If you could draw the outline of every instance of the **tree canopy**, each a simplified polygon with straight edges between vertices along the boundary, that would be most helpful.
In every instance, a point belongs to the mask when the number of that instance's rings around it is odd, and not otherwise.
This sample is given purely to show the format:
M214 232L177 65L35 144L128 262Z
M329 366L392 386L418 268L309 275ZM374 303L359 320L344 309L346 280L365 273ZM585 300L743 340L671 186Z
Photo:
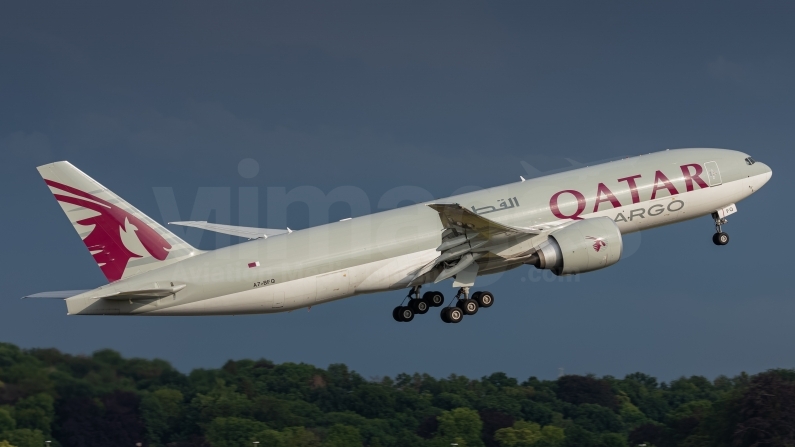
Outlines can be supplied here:
M127 359L108 349L87 356L73 356L50 349L23 350L13 345L0 343L0 447L42 447L47 440L55 447L82 447L109 445L181 447L226 447L252 445L255 440L263 447L446 447L456 442L460 447L620 447L637 446L764 447L795 446L795 370L772 370L752 376L719 377L712 381L700 376L683 377L666 384L641 372L623 378L567 375L551 381L531 377L521 382L498 372L476 380L457 375L441 379L417 373L368 380L340 363L322 369L311 365L254 360L229 361L219 369L198 369L184 375L162 360Z

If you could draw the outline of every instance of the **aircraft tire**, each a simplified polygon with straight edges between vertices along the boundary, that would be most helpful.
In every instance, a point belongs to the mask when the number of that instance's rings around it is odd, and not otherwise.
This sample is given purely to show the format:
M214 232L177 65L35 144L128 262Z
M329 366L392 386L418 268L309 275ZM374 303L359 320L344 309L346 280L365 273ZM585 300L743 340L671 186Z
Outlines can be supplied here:
M712 239L714 244L717 245L724 245L728 244L729 240L729 236L727 233L721 232L720 233L716 233L714 234Z
M397 322L401 322L400 315L399 316L400 306L399 306L395 308L394 308L392 312L393 319Z
M399 309L398 313L398 317L399 317L401 322L409 322L413 320L414 316L414 312L410 307L406 306L401 306L397 309Z
M478 312L479 308L477 301L473 299L467 299L462 301L461 299L459 308L467 315L474 315Z
M473 295L473 299L475 299L481 308L487 308L492 306L494 302L494 295L490 292L484 291L482 292L477 292Z
M449 318L449 314L450 308L449 307L442 309L442 310L440 314L442 321L446 323L451 323L450 319Z
M414 313L419 315L427 313L430 307L429 303L423 299L411 299L409 302L409 306Z
M452 323L458 323L463 319L464 315L464 311L458 308L454 307L451 307L447 309L450 309L448 313L448 320Z
M436 307L441 307L444 303L444 296L441 292L435 291L429 291L424 294L422 299L423 299L431 306Z

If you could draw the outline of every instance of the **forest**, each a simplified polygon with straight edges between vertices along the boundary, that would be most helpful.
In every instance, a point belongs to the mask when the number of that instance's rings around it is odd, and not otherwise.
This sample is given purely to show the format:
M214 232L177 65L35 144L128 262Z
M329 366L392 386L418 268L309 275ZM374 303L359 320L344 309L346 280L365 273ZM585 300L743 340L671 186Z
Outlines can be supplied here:
M419 373L366 379L342 364L333 364L324 369L307 364L277 363L266 360L230 360L219 369L196 369L185 375L163 360L126 359L113 350L101 350L89 356L64 354L54 349L24 349L0 342L0 447L80 447L113 446L226 447L237 446L286 447L447 447L618 447L642 445L660 447L752 446L765 447L795 446L795 371L782 369L710 380L702 376L682 377L667 383L639 372L624 377L565 375L554 380L516 379L499 372L477 379L454 375L442 379Z

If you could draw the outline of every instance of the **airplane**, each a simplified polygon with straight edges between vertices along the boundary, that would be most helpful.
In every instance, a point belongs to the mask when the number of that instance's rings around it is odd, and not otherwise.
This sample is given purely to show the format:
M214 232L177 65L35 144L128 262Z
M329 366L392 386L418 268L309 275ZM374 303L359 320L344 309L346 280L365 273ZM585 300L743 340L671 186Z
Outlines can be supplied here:
M38 167L38 171L109 282L92 290L43 292L25 298L64 298L69 315L115 315L170 316L261 314L290 311L364 294L408 288L406 299L391 312L394 320L407 323L432 308L444 306L439 315L445 323L457 323L494 304L495 296L487 291L471 291L479 277L528 265L562 276L586 273L611 266L620 260L623 248L622 235L709 215L714 221L713 243L722 246L730 241L723 229L729 215L737 211L736 203L756 192L771 179L772 169L747 154L727 149L693 148L661 151L517 182L296 231L223 225L204 222L172 222L250 239L239 244L210 251L196 249L64 160ZM450 278L456 295L448 301L440 291L420 292Z

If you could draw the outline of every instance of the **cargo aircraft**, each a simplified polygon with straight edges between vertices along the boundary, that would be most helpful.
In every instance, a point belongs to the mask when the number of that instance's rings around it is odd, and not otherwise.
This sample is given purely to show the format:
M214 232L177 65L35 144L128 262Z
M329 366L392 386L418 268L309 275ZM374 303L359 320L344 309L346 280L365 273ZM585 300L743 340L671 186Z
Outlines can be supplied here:
M408 206L297 231L232 226L201 222L172 222L251 239L246 242L211 251L197 250L66 161L39 166L38 171L109 282L93 290L37 293L28 297L65 299L69 315L134 315L169 316L253 314L285 312L358 295L408 288L404 302L392 311L395 321L406 322L446 303L442 292L420 290L449 279L457 293L440 312L445 323L457 323L494 303L493 293L472 290L480 276L510 270L526 264L560 275L582 274L616 264L622 256L622 235L709 215L714 221L713 243L726 246L730 238L723 230L727 216L737 211L736 203L756 192L771 178L772 169L740 151L697 148L662 151L527 180L429 202Z

